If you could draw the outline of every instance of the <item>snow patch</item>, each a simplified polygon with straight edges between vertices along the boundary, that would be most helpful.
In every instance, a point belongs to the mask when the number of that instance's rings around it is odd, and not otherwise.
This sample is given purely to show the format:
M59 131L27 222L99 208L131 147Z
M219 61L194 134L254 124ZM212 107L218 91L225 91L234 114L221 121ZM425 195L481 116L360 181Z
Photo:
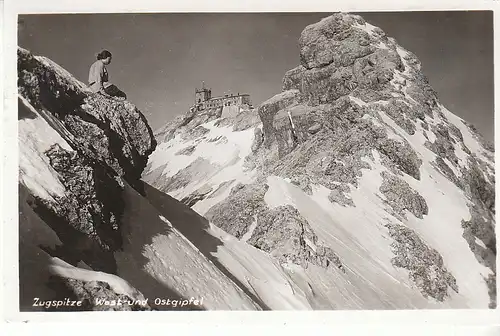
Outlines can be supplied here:
M19 179L33 194L46 200L54 201L54 196L64 197L65 192L65 188L59 179L59 174L51 167L49 158L44 154L53 144L58 144L64 149L68 151L73 151L69 145L48 123L28 101L21 96L19 96L24 106L37 116L34 118L24 118L18 121L19 159Z
M437 138L434 132L429 130L430 131L425 131L429 139L429 142L434 143L437 139Z
M291 124L293 130L295 130L295 126L292 119L291 113L292 112L288 111L288 117Z
M446 164L453 172L457 177L461 177L462 174L461 173L447 158L444 158L443 160Z
M302 289L291 280L281 265L273 258L268 254L251 246L244 242L238 240L212 224L211 223L208 232L212 235L222 240L224 244L218 247L217 251L213 254L223 266L229 270L238 280L244 284L260 299L272 310L311 310L312 308L305 295Z
M438 105L445 116L448 120L450 122L458 128L462 134L464 143L472 153L474 153L483 160L493 165L494 167L494 163L484 155L485 150L482 146L474 137L474 136L465 124L461 118L452 113L446 108L442 104Z
M380 41L379 42L376 46L377 48L382 49L391 49L387 46L388 45Z
M475 243L482 247L482 248L487 249L486 245L479 239L476 237L475 238Z
M143 300L145 299L140 292L123 279L115 275L72 266L66 262L56 257L51 258L52 263L49 266L49 271L53 274L65 278L78 280L87 282L96 281L101 281L109 284L110 288L116 293L120 295L126 295L134 300Z
M172 176L181 170L185 168L195 161L196 157L192 155L189 156L185 155L176 155L177 152L184 148L195 144L195 141L184 141L180 135L176 135L175 138L165 143L158 144L156 149L149 157L148 163L150 166L149 172L153 171L158 168L166 166L161 175L167 175Z
M357 104L362 107L364 106L368 106L368 104L360 99L356 97L348 95L350 96L347 97L349 97L351 101L355 102Z
M211 186L218 185L223 182L231 180L236 180L236 182L247 183L252 180L256 171L245 171L244 164L244 159L251 154L251 148L254 138L254 128L241 131L233 131L232 126L218 127L214 124L221 119L217 119L200 125L210 131L203 136L203 139L212 139L221 137L225 137L228 141L224 142L196 141L197 140L184 141L180 135L165 143L160 144L155 151L150 157L149 162L151 171L160 167L164 167L162 174L163 178L172 177L181 170L187 167L198 158L203 158L207 160L211 163L222 167L219 171L200 182L194 182L180 189L169 193L172 196L179 199L187 196L195 191L201 186L206 184ZM220 195L215 199L206 199L196 203L197 210L203 213L209 209L207 203L214 204L213 201L220 201L228 195L229 190L226 195ZM194 151L189 155L176 155L177 152L189 146L195 146Z
M353 26L355 28L360 29L366 32L371 36L373 37L378 34L376 34L375 30L377 27L367 22L366 21L364 25L362 25L356 22Z
M379 120L371 115L367 114L366 114L364 115L363 115L362 119L370 120L373 124L379 127L384 127L379 121ZM393 132L388 132L388 137L394 137L394 136Z
M387 129L387 135L389 139L392 139L397 141L403 143L403 139L401 135L406 133L407 132L403 130L404 133L399 132L400 128L402 130L384 111L380 110L377 111L385 124L389 126ZM397 130L398 132L394 131Z
M257 224L257 219L256 215L253 215L254 219L253 223L250 226L247 231L242 237L240 240L244 242L245 242L249 239L250 239L253 233L256 228L258 223Z

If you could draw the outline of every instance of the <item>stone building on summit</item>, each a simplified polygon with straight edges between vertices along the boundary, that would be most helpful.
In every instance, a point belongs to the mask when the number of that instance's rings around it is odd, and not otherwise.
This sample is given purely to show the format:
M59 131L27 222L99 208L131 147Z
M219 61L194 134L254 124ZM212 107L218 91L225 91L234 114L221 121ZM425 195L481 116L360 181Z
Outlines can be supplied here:
M201 110L214 108L228 106L245 106L251 107L251 103L249 94L242 94L238 93L237 95L227 93L222 96L212 97L211 89L206 88L203 81L201 89L195 88L195 106L197 110Z

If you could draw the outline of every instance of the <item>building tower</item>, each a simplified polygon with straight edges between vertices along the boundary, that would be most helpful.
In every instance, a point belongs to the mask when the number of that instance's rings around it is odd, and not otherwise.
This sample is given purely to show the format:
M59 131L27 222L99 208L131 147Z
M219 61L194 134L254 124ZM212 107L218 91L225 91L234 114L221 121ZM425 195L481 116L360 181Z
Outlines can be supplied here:
M209 89L205 88L205 85L203 80L202 84L202 88L200 89L195 88L195 104L199 104L211 99L211 89Z

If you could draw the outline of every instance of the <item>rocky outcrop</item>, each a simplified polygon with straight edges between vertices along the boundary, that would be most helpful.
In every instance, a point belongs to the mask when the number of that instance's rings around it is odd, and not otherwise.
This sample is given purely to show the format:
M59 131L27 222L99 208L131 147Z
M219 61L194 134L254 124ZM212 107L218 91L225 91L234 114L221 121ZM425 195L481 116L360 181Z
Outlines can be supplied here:
M65 70L46 58L34 56L26 50L18 48L18 61L19 119L30 118L39 119L39 126L44 122L61 138L42 153L30 148L28 152L38 157L37 162L45 162L45 168L62 187L61 193L45 196L32 190L29 206L57 235L63 244L55 248L43 247L45 252L75 265L82 261L96 271L116 273L116 265L112 252L121 249L122 243L121 221L125 206L122 195L125 182L140 190L139 179L150 155L157 145L152 131L142 113L128 101L110 98L91 93L84 85L75 79ZM65 283L75 296L85 301L85 310L93 310L94 298L123 298L101 283L67 278ZM33 161L29 159L21 161L20 168L22 177ZM39 129L38 142L44 143L47 129ZM40 185L48 183L46 174L38 177ZM20 146L30 146L24 139L20 139ZM36 112L27 113L31 109Z
M424 198L409 186L409 184L401 179L386 172L382 172L381 175L383 179L383 183L380 187L380 192L384 195L389 206L399 215L405 217L405 210L410 212L416 217L422 219L424 215L428 215L428 206Z
M65 311L152 311L147 299L142 298L142 300L134 299L124 294L119 294L115 293L108 283L101 281L84 281L72 279L62 279L58 277L53 277L51 285L58 287L58 293L65 292L67 298L78 303L73 306L69 306ZM58 307L49 308L48 311L58 311ZM65 290L60 289L64 286Z
M177 152L176 155L190 155L195 151L196 147L193 145L192 145L184 148Z
M305 218L301 216L298 210L291 206L281 206L270 209L264 201L264 197L268 189L266 184L257 183L250 185L237 184L231 191L229 198L213 207L205 214L206 218L225 231L268 253L277 259L281 264L293 263L307 268L308 263L316 265L327 269L331 268L345 270L337 254L330 248L321 243Z
M494 191L491 183L495 178L487 172L495 170L473 155L465 143L462 131L445 116L441 110L436 93L421 70L421 64L413 54L400 46L379 29L372 26L356 15L336 14L309 26L302 32L299 43L301 64L284 75L282 92L259 106L265 146L259 147L251 160L260 164L265 175L275 175L290 179L307 194L312 195L312 185L322 185L330 190L329 200L344 207L355 206L349 195L351 188L357 188L363 169L371 169L364 158L373 159L372 150L378 151L381 163L389 172L382 172L383 182L379 189L392 214L404 221L406 210L421 219L430 212L427 201L398 176L406 174L417 180L421 180L422 156L404 136L416 136L419 124L427 141L424 145L437 156L431 165L464 191L476 206L470 212L483 216L473 215L471 221L463 221L464 235L479 260L495 271L491 263L497 253L492 249L494 238L492 222ZM443 301L446 296L446 287L458 291L452 276L443 268L442 258L424 244L415 233L393 225L391 234L396 240L394 266L411 269L410 277L425 294ZM422 262L422 252L427 266L435 269L439 277L425 275L416 264ZM405 244L402 237L411 238L410 255L403 256L399 247ZM465 169L456 154L459 149L471 156ZM488 248L482 248L474 240L479 238ZM491 146L482 146L487 150L492 150Z
M216 206L211 208L205 215L207 219L228 233L240 239L247 232L254 221L256 216L267 207L264 201L264 196L268 189L268 185L258 184L248 185L238 184L231 189L229 197L225 202L221 203Z
M395 255L392 261L393 265L408 269L410 278L419 289L424 296L433 298L439 301L444 301L449 295L449 289L458 292L459 290L454 277L446 268L444 265L442 256L434 249L430 248L413 230L398 224L387 224L389 235L396 241L391 245Z
M157 144L151 129L142 113L133 105L129 102L107 98L92 94L88 91L78 82L71 77L63 76L61 68L44 58L32 56L28 51L18 48L18 84L19 94L38 110L44 110L61 122L69 133L65 132L61 134L82 156L110 167L119 175L132 184L140 177L147 163L148 157L154 150Z
M50 223L65 222L80 232L96 239L104 249L115 250L120 247L119 223L123 206L120 195L122 187L121 178L133 186L138 181L147 162L148 156L155 149L156 143L151 130L144 117L134 106L126 101L120 101L89 93L84 86L70 76L61 68L47 59L33 56L28 51L18 48L18 82L19 94L27 100L36 110L43 111L45 119L58 130L65 141L75 150L70 153L56 145L49 149L45 154L49 159L52 169L59 173L59 179L66 188L65 196L53 202L38 198L35 206L38 212L50 217ZM64 226L59 225L56 230L63 234ZM42 212L41 207L47 210Z
M181 199L181 202L185 204L190 207L191 207L199 201L204 199L214 190L210 187L202 187L192 193L188 196Z
M341 261L337 254L330 248L325 246L318 242L318 238L307 222L294 207L287 205L265 210L256 217L256 226L247 242L258 248L267 252L276 258L280 262L284 264L290 262L302 266L307 269L309 263L328 269L331 268L340 270L345 272Z

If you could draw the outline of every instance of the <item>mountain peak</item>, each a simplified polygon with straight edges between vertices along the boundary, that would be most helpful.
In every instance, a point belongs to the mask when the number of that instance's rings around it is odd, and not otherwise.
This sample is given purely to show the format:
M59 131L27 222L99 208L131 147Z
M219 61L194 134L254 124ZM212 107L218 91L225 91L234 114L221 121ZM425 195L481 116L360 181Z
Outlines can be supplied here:
M299 268L311 278L316 276L309 269L328 271L319 282L328 280L332 271L340 278L349 278L348 272L383 287L391 275L417 291L408 294L412 302L403 303L389 288L382 290L394 307L460 306L463 299L469 301L466 305L494 306L496 298L492 285L495 279L494 194L494 166L492 148L486 145L467 123L446 109L431 86L417 57L386 34L357 15L337 13L304 28L299 38L300 64L284 74L282 91L260 104L256 112L261 121L241 130L231 129L233 121L217 114L210 122L194 125L205 128L203 132L178 132L178 137L165 140L151 157L144 178L158 188L186 202L215 225L242 241L269 254L285 267ZM308 298L308 304L328 306L342 298L333 294L326 300ZM465 259L455 262L453 256L458 250ZM480 300L470 283L475 283L481 290ZM309 282L315 292L322 286ZM488 276L482 276L484 267L488 268ZM399 273L403 268L408 273L405 277ZM467 273L462 269L467 259ZM341 265L331 269L324 265ZM359 290L367 287L359 282ZM376 250L367 255L367 248ZM322 254L327 249L329 258ZM377 307L388 304L380 302Z

